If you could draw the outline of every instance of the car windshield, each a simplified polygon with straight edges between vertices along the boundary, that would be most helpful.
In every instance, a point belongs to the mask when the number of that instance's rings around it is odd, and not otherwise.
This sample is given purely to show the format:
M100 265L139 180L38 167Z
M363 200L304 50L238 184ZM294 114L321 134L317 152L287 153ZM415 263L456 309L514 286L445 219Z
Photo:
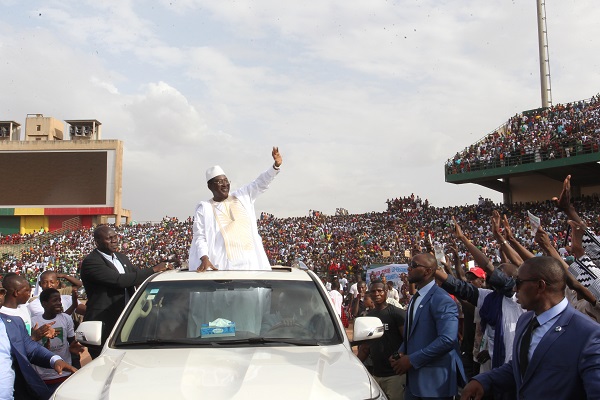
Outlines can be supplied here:
M185 280L149 282L129 310L126 318L121 324L113 342L116 347L143 345L188 345L233 346L241 344L261 345L266 344L317 345L340 343L342 338L331 315L331 306L327 306L328 300L312 281L260 280Z

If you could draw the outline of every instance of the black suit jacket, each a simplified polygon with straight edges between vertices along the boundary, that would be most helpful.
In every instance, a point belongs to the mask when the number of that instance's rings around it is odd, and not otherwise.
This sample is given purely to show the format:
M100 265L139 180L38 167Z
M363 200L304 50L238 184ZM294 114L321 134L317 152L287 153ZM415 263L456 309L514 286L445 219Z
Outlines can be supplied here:
M114 253L124 267L125 273L121 275L113 263L107 260L101 255L99 250L95 249L83 260L81 268L81 278L87 294L86 312L83 321L103 321L102 340L103 345L126 305L127 300L134 294L136 285L138 286L154 273L152 268L141 269L134 266L124 254L116 252Z

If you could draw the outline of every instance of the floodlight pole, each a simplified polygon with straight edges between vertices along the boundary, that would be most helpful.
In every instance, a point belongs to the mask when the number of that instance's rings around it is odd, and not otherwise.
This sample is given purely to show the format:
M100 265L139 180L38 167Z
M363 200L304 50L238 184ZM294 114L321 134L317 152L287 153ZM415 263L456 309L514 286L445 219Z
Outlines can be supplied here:
M537 0L537 15L538 31L539 53L541 88L541 92L542 108L552 107L552 98L550 72L549 57L546 18L545 5L545 0Z

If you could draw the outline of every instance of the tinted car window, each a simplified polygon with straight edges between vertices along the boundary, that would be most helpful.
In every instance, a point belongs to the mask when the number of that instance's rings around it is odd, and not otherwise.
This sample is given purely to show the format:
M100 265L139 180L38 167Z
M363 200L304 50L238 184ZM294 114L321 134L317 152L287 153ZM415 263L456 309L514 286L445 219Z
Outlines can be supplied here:
M328 344L341 343L342 339L331 316L329 301L317 288L313 281L302 281L208 280L150 282L130 309L115 338L114 345L118 347L139 343L204 343L208 342L225 344L241 339L263 338L268 339L292 339L309 344Z

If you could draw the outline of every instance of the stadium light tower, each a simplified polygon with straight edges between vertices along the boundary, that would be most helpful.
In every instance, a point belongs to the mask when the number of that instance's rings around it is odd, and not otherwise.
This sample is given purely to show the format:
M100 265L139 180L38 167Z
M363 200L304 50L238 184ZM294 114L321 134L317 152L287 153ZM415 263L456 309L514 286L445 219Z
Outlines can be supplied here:
M552 97L550 72L549 57L546 18L545 1L543 0L537 0L537 15L538 31L539 53L541 88L542 107L546 108L552 106Z

